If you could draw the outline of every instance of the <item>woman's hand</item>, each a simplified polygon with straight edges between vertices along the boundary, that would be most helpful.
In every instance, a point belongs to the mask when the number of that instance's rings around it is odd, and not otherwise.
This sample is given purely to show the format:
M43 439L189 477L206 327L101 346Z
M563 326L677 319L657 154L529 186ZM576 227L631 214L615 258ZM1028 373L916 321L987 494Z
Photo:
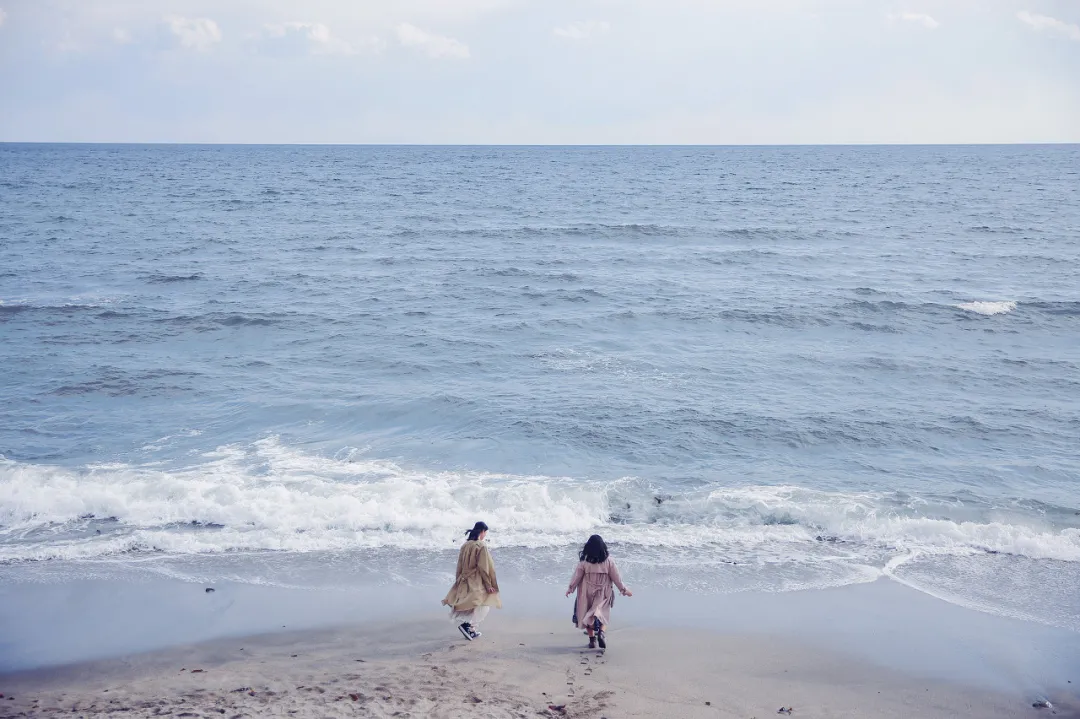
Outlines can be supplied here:
M571 596L571 595L573 592L573 590L568 590L565 595L567 597Z
M622 595L626 597L632 597L633 595L632 591L628 589L622 591Z
M487 593L492 594L497 593L497 589L490 587L486 587L486 589Z

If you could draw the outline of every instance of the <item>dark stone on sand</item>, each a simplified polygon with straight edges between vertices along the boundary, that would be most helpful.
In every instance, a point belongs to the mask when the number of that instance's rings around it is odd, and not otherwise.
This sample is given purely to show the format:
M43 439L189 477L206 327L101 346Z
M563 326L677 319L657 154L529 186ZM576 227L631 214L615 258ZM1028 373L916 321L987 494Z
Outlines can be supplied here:
M211 593L215 592L215 589L211 587L209 587L205 589L205 593Z
M710 701L706 701L705 704L707 706L711 706L711 702Z
M1047 700L1043 699L1037 701L1032 704L1033 708L1040 709L1052 709L1052 704Z

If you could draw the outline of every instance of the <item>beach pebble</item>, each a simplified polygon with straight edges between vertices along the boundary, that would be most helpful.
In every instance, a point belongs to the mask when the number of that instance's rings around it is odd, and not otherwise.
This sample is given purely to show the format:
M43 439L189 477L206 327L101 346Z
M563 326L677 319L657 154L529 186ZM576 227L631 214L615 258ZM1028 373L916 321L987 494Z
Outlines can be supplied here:
M211 587L209 587L205 589L205 593L211 593L215 592L215 589Z
M1033 703L1033 708L1042 709L1052 709L1053 707L1051 703L1047 699L1042 699Z
M785 714L790 715L794 711L794 707L787 707L783 706L776 712L779 714Z

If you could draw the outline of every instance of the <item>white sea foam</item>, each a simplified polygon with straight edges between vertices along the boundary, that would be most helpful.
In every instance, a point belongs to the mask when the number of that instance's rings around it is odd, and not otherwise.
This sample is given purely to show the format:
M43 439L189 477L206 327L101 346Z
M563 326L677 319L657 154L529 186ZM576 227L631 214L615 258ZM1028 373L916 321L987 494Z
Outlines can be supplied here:
M986 510L966 520L943 518L940 505L930 515L917 499L900 505L889 494L826 492L788 486L719 487L667 498L637 478L596 483L568 478L417 470L347 452L333 459L296 451L271 438L248 446L223 446L185 468L165 470L158 465L108 464L74 470L2 460L0 464L0 561L93 557L154 550L182 554L261 550L308 551L391 547L430 550L452 548L463 530L481 517L491 525L499 547L560 547L598 530L611 540L678 554L687 549L707 548L712 556L759 563L838 560L883 567L885 558L910 552L964 554L991 552L1080 563L1080 529L1049 526L1040 516L1001 518Z
M1017 301L975 301L956 305L959 309L987 316L991 316L1008 313L1016 309L1017 305Z

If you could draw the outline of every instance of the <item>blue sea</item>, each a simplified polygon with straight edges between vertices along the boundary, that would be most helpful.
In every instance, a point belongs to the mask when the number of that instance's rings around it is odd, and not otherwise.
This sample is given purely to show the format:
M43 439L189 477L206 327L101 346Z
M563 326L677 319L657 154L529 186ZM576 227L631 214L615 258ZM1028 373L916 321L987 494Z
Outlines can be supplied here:
M435 608L464 529L484 519L502 575L562 585L580 544L594 531L607 538L634 588L666 587L707 594L796 591L889 579L965 607L1080 632L1080 147L422 147L5 145L0 156L0 584L154 577L322 588L372 581L430 584Z

